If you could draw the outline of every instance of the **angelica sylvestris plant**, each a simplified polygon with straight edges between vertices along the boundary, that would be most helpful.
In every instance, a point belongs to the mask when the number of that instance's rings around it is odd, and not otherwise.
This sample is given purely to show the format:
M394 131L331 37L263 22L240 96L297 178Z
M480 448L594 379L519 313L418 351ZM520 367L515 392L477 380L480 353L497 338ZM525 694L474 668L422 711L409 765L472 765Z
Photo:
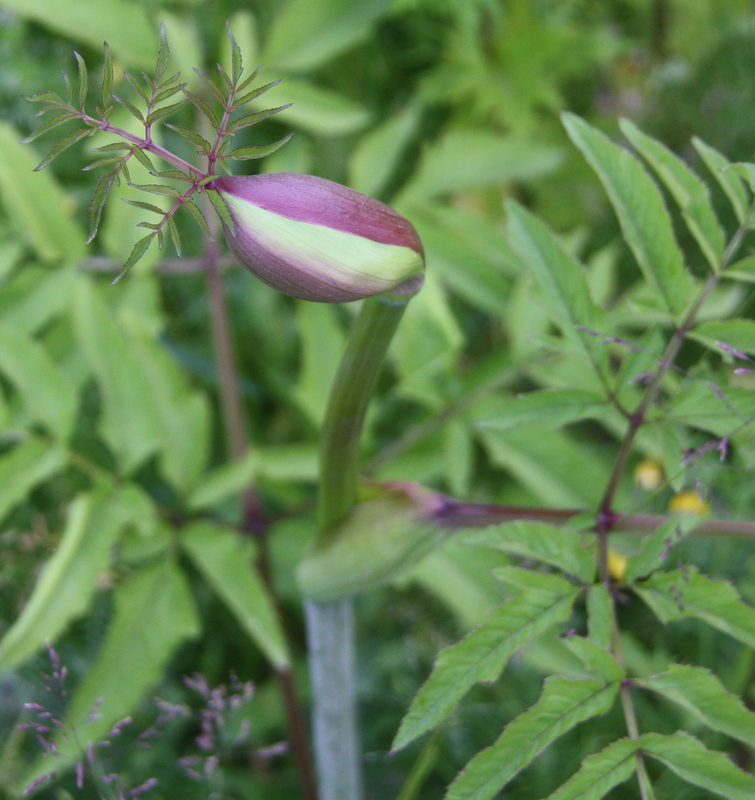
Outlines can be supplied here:
M353 689L352 595L388 583L455 532L459 542L504 553L509 562L493 571L509 598L465 638L441 652L434 669L412 702L392 745L399 751L448 719L473 685L496 681L515 656L536 663L548 673L538 700L509 721L489 747L474 755L446 791L451 800L490 799L517 779L522 794L538 756L581 725L587 732L572 775L550 774L547 791L554 800L601 798L615 788L648 800L683 781L709 794L740 800L755 796L747 755L755 745L755 716L738 696L747 689L746 665L755 641L755 611L729 582L707 577L699 566L673 564L695 535L753 536L752 522L711 519L695 480L697 466L710 458L751 470L755 408L749 376L755 344L752 320L736 319L743 295L727 288L752 279L753 263L739 252L752 225L753 165L735 165L697 139L695 149L724 194L735 223L726 231L712 208L710 187L668 149L626 121L622 127L638 158L574 115L564 115L565 130L599 177L618 217L626 249L638 266L636 282L613 294L600 288L558 236L519 203L506 202L508 261L536 300L524 308L543 323L525 337L534 341L516 376L537 389L478 405L463 399L437 415L441 423L464 411L485 454L529 485L550 475L542 466L565 462L583 508L567 506L557 480L548 483L550 509L470 504L407 481L370 485L360 481L360 432L383 356L409 299L422 283L425 253L414 228L384 205L319 178L289 174L238 177L221 174L233 160L259 157L278 147L232 149L233 134L281 109L245 114L242 104L267 87L252 89L232 38L232 71L195 94L168 72L164 34L154 80L134 81L146 109L111 97L112 63L106 49L102 103L93 117L86 112L86 72L81 59L78 105L49 93L32 98L53 115L34 135L70 121L80 123L41 164L99 129L122 139L99 150L104 171L90 209L93 236L109 189L128 177L129 162L139 160L158 181L139 188L173 200L168 211L137 200L137 207L158 215L124 266L130 268L156 238L160 246L167 234L180 249L175 214L182 207L206 231L211 228L197 199L204 194L219 213L230 248L261 279L296 297L331 303L367 297L356 320L329 399L321 440L317 537L297 572L307 614L321 800L359 800L362 791ZM672 639L674 622L707 625L743 648L740 673L715 674L681 655L645 659L621 609L642 604L657 618L657 636ZM193 104L215 130L215 139L173 126L196 147L202 168L189 164L156 144L152 127L188 102ZM676 493L677 506L698 515L647 515L630 492L628 476L638 456L650 460ZM181 545L222 591L235 567L232 549L205 551L224 533L203 523L182 538ZM613 446L612 464L587 460L564 428L577 422L599 433L602 455ZM115 102L125 106L145 127L141 137L111 126L108 120ZM690 237L690 253L680 248L669 211L646 165L663 185ZM416 796L418 778L437 743L437 737L424 750L403 796ZM724 754L729 739L744 749L736 764ZM285 669L289 663L285 646L267 649ZM154 585L168 585L160 570L153 570ZM122 501L130 510L137 504L132 491ZM189 619L184 636L197 629Z

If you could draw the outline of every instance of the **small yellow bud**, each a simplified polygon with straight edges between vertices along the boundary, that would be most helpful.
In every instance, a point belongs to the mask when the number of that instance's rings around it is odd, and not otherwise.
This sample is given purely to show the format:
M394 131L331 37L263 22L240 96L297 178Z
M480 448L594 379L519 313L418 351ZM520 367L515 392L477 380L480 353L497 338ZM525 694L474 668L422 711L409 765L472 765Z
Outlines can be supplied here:
M647 491L652 491L658 488L662 480L664 475L662 466L656 461L652 459L645 459L638 464L634 471L633 476L636 483L643 489Z
M709 504L704 501L696 491L688 490L676 494L671 500L669 504L669 510L672 511L692 513L701 516L705 516L709 514L711 510Z
M627 563L627 558L622 554L610 548L608 549L608 569L611 579L617 582L622 582L626 573Z

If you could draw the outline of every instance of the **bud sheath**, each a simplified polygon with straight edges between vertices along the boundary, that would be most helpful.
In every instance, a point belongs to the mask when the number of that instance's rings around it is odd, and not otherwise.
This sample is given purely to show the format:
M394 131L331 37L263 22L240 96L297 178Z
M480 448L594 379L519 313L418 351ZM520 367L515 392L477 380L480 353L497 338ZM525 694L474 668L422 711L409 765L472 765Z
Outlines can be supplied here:
M266 283L294 297L323 302L345 302L383 293L412 294L421 286L424 267L424 250L414 227L402 216L384 204L345 186L317 177L296 173L278 173L265 175L220 177L208 187L219 192L236 227L233 232L225 225L226 237L230 247L244 265Z

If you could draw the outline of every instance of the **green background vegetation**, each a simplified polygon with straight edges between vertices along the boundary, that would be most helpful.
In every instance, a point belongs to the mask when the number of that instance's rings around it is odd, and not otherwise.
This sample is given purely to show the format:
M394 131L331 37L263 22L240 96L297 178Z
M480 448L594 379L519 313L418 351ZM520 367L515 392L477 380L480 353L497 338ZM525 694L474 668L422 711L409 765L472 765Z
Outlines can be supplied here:
M75 75L74 48L88 61L94 93L106 39L116 62L115 94L131 95L119 72L153 69L159 20L165 21L175 68L187 79L229 57L224 25L228 19L249 67L264 61L262 80L284 79L260 100L261 107L293 103L291 108L245 132L244 145L262 145L295 131L291 143L250 169L308 172L342 182L389 203L414 221L427 248L428 280L402 320L369 420L364 453L371 477L413 481L466 500L541 507L594 508L604 491L620 438L616 430L580 413L518 419L500 412L520 392L578 386L585 365L564 352L555 321L504 233L505 198L517 199L558 232L566 249L583 261L592 300L609 311L618 336L641 344L631 374L653 369L668 324L642 280L599 182L562 127L558 112L571 110L619 140L619 117L628 117L710 179L690 142L695 134L734 161L752 159L755 140L755 4L741 0L297 0L248 2L0 1L0 636L27 607L24 627L0 644L0 782L10 798L41 755L35 741L18 733L22 704L46 697L39 673L50 671L43 641L52 638L71 675L71 718L84 724L93 703L104 695L102 722L89 723L95 736L129 713L125 744L155 721L155 698L200 705L181 677L200 671L213 686L235 675L256 684L256 693L228 723L221 767L208 785L187 780L177 759L196 752L197 719L177 720L147 751L129 745L107 757L134 787L153 775L162 782L151 797L301 797L291 755L266 756L264 749L288 737L275 667L292 669L304 703L308 695L300 598L293 572L312 534L318 433L352 309L293 301L257 281L223 254L220 259L250 443L244 453L224 421L203 243L187 219L183 262L156 248L114 288L108 285L138 238L140 213L113 193L97 240L85 245L88 206L98 175L85 171L91 139L70 149L45 172L32 173L46 142L21 147L39 109L19 96L62 87L61 69ZM359 687L369 798L440 798L459 770L538 697L544 676L564 668L565 651L537 644L511 662L498 684L477 686L438 734L388 756L397 727L440 650L479 623L507 594L489 571L513 560L501 552L449 542L398 580L357 600ZM681 490L698 490L718 516L753 519L755 440L740 412L728 416L698 388L713 379L740 391L743 405L755 382L710 343L717 335L687 343L664 391L689 390L675 426L639 440L617 495L617 508L662 513ZM637 675L653 675L674 660L709 667L751 706L755 703L754 652L690 619L662 629L636 597L620 608L627 664ZM506 798L544 798L591 753L623 734L624 720L619 709L571 732L509 785ZM690 537L675 554L755 600L752 542ZM267 548L288 644L257 572L242 568L255 557L255 537L244 529L243 488L255 485L265 510ZM715 318L752 318L752 262L716 294ZM643 695L637 706L643 729L672 733L689 720ZM735 432L731 457L721 463L715 450L681 468L679 452ZM676 233L694 277L705 275L706 258L676 214ZM631 481L631 470L644 458L659 464L667 476L652 493ZM718 733L700 736L751 771L753 750ZM658 797L707 797L660 769L654 773ZM737 226L730 204L716 187L712 205L729 233ZM46 799L79 795L71 775L39 792ZM164 144L191 161L188 143L165 130ZM753 355L755 338L747 322L734 346ZM236 742L241 711L252 723L247 739ZM42 596L37 610L26 605L42 573ZM170 122L197 125L189 106ZM621 363L627 353L618 344L607 357ZM638 797L629 783L610 797ZM478 424L499 412L499 428ZM54 554L56 571L40 571Z

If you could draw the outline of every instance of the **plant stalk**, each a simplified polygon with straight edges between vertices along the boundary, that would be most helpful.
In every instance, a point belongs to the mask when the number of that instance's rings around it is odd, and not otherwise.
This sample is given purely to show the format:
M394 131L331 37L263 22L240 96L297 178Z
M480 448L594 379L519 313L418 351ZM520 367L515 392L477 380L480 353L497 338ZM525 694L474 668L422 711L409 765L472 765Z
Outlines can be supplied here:
M394 302L378 297L366 299L354 324L330 394L321 440L318 506L318 532L314 547L325 547L335 534L336 526L357 503L360 468L360 440L366 410L374 389L384 357L408 301ZM327 604L306 599L305 605L312 700L313 734L320 800L361 800L363 793L361 754L358 726L355 678L354 615L352 598L348 597Z

